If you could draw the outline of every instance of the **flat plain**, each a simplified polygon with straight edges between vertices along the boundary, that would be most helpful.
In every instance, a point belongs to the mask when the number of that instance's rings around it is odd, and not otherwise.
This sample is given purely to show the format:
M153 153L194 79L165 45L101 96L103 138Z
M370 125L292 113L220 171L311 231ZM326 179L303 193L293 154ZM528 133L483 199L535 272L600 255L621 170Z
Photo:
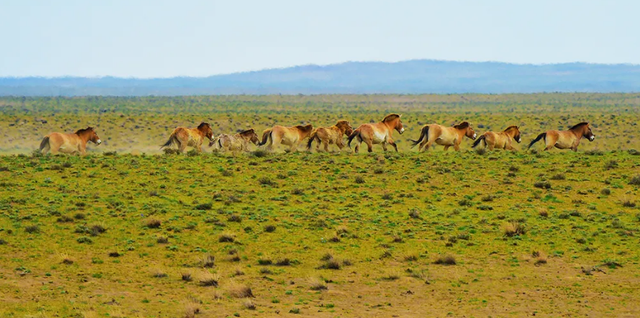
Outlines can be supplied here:
M361 95L102 98L0 98L0 268L0 315L8 317L244 317L248 316L321 317L508 317L537 316L636 317L640 311L639 285L640 171L639 141L640 94L577 94L471 95ZM401 113L406 133L394 133L400 152L384 152L376 145L372 154L348 151L325 153L308 152L302 147L295 153L255 151L237 156L215 153L164 154L159 148L176 126L194 127L202 121L211 123L215 133L228 133L251 127L260 132L274 124L328 126L343 118L354 125L378 121L388 113ZM524 137L516 152L471 150L471 140L464 140L460 153L436 148L420 154L410 147L409 139L416 139L423 123L451 124L468 120L478 133L519 125ZM72 131L94 125L104 144L89 147L88 156L41 156L33 153L43 136L52 131ZM578 152L555 150L542 153L540 144L525 152L527 143L545 129L565 129L579 122L589 121L596 136L595 142L582 141Z

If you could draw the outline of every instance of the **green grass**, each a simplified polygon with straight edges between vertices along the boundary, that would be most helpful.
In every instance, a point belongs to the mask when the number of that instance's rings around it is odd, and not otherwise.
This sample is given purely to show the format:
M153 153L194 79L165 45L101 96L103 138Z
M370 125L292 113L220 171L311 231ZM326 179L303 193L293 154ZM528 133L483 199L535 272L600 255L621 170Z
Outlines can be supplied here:
M640 209L637 154L627 149L639 148L631 123L638 120L638 96L631 94L541 94L537 95L466 95L467 103L456 96L237 96L233 97L24 99L1 98L0 132L11 136L0 142L3 153L24 153L0 156L0 293L3 301L0 316L123 317L135 316L176 317L197 315L312 315L321 317L356 316L366 312L380 316L490 316L500 312L522 317L534 311L541 316L575 315L630 316L638 311L638 237ZM274 123L317 122L330 125L337 118L353 118L354 127L392 111L405 112L407 132L398 137L401 152L350 153L256 153L236 156L207 153L192 156L166 155L157 149L175 126L210 120L221 133L249 126L264 128ZM580 152L474 152L465 139L462 152L436 150L423 155L411 150L406 140L416 137L421 122L448 123L465 119L497 128L524 121L529 138L540 130L574 123L578 118L595 122L596 142L581 144ZM105 109L98 126L103 140L111 141L85 157L29 155L47 129L63 126L69 131L97 120L97 109ZM35 126L23 119L46 116L51 126Z

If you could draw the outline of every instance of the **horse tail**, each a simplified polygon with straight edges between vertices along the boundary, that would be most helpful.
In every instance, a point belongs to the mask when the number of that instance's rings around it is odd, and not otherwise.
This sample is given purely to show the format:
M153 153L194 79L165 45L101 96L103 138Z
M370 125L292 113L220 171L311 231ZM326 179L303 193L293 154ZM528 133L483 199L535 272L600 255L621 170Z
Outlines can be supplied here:
M480 142L484 141L485 147L486 145L486 139L485 141L486 136L484 135L481 136L473 143L472 148L474 148L480 144Z
M270 137L271 137L272 129L268 129L263 132L262 141L257 145L261 146L265 145Z
M307 145L307 150L311 150L312 144L315 139L317 139L319 143L321 141L317 135L317 130L315 131L313 131L310 136Z
M409 140L413 143L412 148L414 147L425 139L425 138L428 139L428 137L429 125L425 126L421 129L421 134L418 140Z
M351 143L354 138L359 137L361 133L360 130L355 130L348 138L348 144L349 148L351 147Z
M50 138L51 137L46 136L46 138L45 136L41 142L39 149L41 151L49 144Z
M533 140L529 145L527 149L530 149L534 143L535 143L544 138L546 142L546 134L547 136L546 132L544 133L542 133L536 137L537 138Z
M162 145L160 149L171 146L174 143L178 143L176 144L180 145L180 141L176 138L175 133L172 133L167 142L166 143Z

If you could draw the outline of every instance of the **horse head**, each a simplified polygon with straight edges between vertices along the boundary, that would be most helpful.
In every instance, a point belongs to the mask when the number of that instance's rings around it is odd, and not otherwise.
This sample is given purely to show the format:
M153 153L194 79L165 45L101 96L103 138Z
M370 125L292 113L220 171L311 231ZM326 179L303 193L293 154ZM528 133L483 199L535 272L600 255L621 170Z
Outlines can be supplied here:
M477 135L473 129L468 122L465 121L453 127L459 130L464 130L466 136L471 139L474 140L477 138Z
M200 131L205 135L205 137L212 141L213 139L213 132L211 127L209 123L202 122L197 128Z

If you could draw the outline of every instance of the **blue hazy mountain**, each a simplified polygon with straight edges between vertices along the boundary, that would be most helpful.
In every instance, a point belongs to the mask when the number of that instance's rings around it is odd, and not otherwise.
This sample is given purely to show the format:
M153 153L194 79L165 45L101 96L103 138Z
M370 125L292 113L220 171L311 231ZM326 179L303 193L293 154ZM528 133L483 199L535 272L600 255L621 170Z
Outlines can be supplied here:
M378 62L349 62L324 66L308 65L204 77L184 77L145 79L106 77L94 78L72 77L43 78L39 77L11 78L0 78L0 95L39 96L116 95L122 96L171 95L252 94L279 94L384 93L417 94L422 93L522 93L547 92L640 92L640 65L572 63L535 65L531 64L514 64L494 62L462 62L427 60L411 60L396 63Z

